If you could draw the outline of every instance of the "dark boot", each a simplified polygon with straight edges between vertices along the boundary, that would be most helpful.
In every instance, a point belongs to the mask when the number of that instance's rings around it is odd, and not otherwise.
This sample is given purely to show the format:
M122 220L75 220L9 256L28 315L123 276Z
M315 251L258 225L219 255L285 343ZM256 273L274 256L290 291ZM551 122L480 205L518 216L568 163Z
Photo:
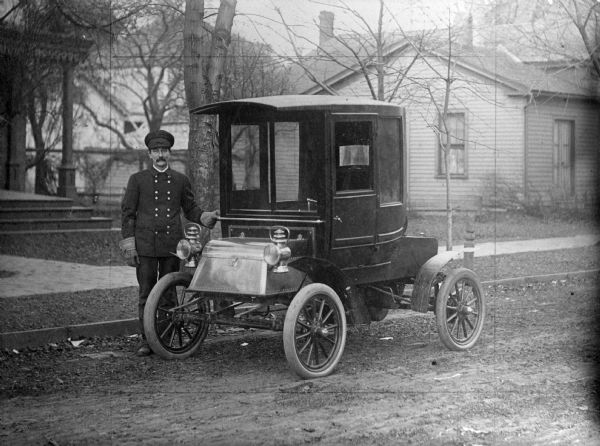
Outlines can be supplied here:
M148 356L152 354L152 351L149 346L146 340L144 339L141 344L136 353L136 356Z

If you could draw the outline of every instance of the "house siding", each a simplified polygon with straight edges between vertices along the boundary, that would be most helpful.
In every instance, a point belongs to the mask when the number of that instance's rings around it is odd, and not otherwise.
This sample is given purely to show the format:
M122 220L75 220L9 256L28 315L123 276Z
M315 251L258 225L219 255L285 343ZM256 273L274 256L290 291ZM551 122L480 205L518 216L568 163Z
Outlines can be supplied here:
M558 190L554 182L554 166L553 127L556 120L567 120L574 122L574 141L575 159L573 169L574 191L576 200L594 204L598 199L598 178L600 143L600 115L598 104L590 100L580 99L546 98L539 98L526 107L527 132L526 149L526 177L528 197L532 200L540 199L547 204L554 199L566 199L571 194Z
M524 185L524 97L509 96L511 89L494 85L492 81L469 71L461 71L457 68L448 112L465 112L467 158L466 177L451 179L451 200L454 208L462 210L473 210L487 204L493 205L496 201L493 195L496 182L509 183L522 192ZM446 208L446 189L445 178L437 175L437 161L438 139L432 126L438 124L438 113L429 95L422 89L407 87L400 90L398 104L407 109L406 139L408 144L407 163L407 190L408 206L413 210L438 210ZM427 79L438 104L443 104L444 84L426 63L418 62L410 69L410 77L416 79ZM355 82L346 84L339 90L341 94L356 95L356 91L368 92L365 81L354 78ZM430 62L440 72L444 72L444 64L433 58Z

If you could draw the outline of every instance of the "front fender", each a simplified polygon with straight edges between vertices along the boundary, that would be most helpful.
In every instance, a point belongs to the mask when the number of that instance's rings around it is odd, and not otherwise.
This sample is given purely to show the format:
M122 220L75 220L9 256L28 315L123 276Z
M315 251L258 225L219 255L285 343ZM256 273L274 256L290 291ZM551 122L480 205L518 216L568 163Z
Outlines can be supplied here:
M363 296L357 292L355 287L351 285L352 281L346 274L335 265L327 260L307 257L303 257L289 264L299 270L305 272L312 282L324 283L329 286L337 293L345 307L349 310L350 324L368 324L370 320L368 312Z
M436 255L429 259L426 263L422 265L417 275L413 288L411 299L411 310L424 313L428 312L431 293L431 289L435 282L436 277L449 262L455 258L459 257L460 253L456 251L447 251Z

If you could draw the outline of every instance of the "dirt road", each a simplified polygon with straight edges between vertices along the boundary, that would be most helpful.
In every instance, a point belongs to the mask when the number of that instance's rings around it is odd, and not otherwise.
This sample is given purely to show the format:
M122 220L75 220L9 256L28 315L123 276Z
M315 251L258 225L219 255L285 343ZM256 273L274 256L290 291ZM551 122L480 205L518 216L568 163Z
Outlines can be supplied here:
M432 315L397 313L376 324L350 330L343 358L333 376L309 381L298 380L287 368L280 335L250 332L211 339L197 356L184 361L170 363L154 356L141 359L133 356L134 342L124 339L87 341L78 347L59 346L33 352L1 353L0 444L219 444L236 445L349 444L372 445L407 444L471 445L504 444L600 444L598 393L600 388L595 366L600 363L598 323L600 319L597 281L582 280L487 290L489 309L485 330L478 345L466 354L447 351L438 340Z

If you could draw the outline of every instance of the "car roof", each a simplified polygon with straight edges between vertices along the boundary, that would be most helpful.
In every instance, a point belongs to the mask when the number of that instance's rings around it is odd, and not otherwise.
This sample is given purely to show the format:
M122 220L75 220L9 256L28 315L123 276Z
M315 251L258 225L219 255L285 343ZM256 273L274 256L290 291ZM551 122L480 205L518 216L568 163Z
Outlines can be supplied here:
M193 109L191 113L200 114L217 114L243 108L256 108L268 111L295 111L322 110L346 112L376 112L385 115L401 116L402 108L395 104L366 98L346 96L318 95L280 95L278 96L271 96L241 99L218 102L205 105Z

